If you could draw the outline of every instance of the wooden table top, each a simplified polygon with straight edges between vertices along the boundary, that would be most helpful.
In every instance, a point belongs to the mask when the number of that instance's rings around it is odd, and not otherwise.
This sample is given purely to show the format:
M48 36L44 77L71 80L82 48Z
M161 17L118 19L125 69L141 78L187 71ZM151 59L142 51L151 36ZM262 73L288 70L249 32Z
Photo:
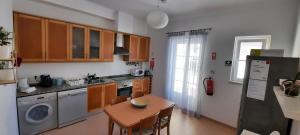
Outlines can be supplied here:
M156 113L160 112L160 110L167 108L170 106L174 104L175 103L166 100L160 97L155 96L151 95L145 95L147 96L139 97L148 100L148 104L147 107L143 108L136 108L131 105L130 101L125 102L110 106L105 107L104 111L113 121L118 123L120 125L125 128L128 128L133 126L139 123L141 119L148 117Z

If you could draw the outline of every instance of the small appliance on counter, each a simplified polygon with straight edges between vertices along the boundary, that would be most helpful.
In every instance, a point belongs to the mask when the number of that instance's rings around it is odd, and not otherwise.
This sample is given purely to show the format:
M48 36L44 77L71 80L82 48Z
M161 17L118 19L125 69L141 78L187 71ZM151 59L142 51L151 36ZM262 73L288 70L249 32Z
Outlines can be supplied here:
M51 79L50 75L42 75L41 74L40 79L39 85L43 87L51 87L53 84L52 77Z
M140 68L135 68L130 70L130 74L133 76L144 76L144 70Z
M18 89L20 92L29 93L33 92L37 89L35 87L31 87L29 86L29 82L28 78L20 78L22 79L18 79Z

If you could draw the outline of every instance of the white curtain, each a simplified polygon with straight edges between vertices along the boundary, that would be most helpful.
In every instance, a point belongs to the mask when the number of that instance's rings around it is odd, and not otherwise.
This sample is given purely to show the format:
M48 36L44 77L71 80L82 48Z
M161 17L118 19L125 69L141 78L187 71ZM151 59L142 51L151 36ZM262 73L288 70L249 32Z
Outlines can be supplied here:
M168 68L167 73L168 71L167 84L167 98L172 101L175 102L176 106L180 108L184 111L188 113L196 116L200 116L200 90L203 90L202 80L203 68L203 63L204 49L206 42L207 37L207 33L199 32L181 32L173 35L169 35L169 41L168 64Z

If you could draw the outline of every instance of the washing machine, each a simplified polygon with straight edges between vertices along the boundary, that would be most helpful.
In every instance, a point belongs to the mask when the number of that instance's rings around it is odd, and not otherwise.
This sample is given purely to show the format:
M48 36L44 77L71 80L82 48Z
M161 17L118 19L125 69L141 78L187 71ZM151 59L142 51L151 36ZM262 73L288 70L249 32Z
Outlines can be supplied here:
M54 93L50 93L44 94L25 97L17 98L18 108L18 115L19 121L20 135L34 135L52 129L57 128L58 117L57 116L57 94L55 91Z

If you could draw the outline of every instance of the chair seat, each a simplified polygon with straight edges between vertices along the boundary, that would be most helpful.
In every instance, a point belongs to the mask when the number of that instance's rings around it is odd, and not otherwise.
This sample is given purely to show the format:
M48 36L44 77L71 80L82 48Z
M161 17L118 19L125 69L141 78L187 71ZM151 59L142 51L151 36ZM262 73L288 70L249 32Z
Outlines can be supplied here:
M160 126L162 127L166 125L167 123L168 125L168 118L166 117L162 118L161 117L161 121Z
M147 129L142 131L142 135L152 135L153 131L153 129ZM133 129L132 135L140 135L140 133L139 129Z

